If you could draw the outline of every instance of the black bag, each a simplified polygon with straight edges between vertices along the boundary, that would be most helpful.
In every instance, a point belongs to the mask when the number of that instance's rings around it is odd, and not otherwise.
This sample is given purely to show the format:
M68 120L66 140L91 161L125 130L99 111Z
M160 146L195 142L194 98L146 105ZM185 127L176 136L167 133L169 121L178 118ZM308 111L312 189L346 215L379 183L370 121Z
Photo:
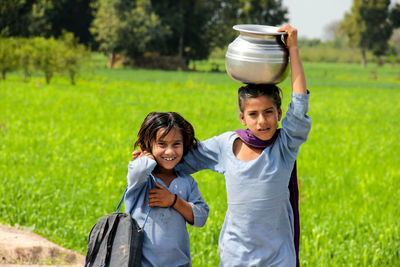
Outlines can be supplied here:
M86 254L85 267L141 267L142 248L144 232L134 219L127 213L118 213L120 207L125 196L125 192L115 214L110 214L99 219L97 223L93 227L89 235L87 252Z

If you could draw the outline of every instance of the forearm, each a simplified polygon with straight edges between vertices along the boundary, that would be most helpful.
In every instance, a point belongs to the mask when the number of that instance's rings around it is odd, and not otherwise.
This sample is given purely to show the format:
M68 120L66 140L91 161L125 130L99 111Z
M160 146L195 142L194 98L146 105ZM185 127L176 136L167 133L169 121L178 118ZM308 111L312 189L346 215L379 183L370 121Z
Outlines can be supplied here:
M291 69L291 77L292 87L293 93L306 94L307 92L306 82L304 70L302 64L299 53L299 50L297 46L294 46L289 48L290 59Z
M193 212L192 207L189 202L188 202L184 200L178 196L177 199L176 203L174 204L173 208L181 214L185 219L185 220L191 224L194 224L194 216Z

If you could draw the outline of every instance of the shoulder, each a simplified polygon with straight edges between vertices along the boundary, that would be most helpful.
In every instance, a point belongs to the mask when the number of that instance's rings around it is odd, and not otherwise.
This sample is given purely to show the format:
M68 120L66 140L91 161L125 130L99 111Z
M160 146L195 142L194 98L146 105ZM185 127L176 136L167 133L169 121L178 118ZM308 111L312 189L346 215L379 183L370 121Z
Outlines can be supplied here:
M231 137L232 136L237 134L233 131L227 131L227 132L220 134L218 137L222 139Z
M226 132L217 136L207 139L199 143L199 150L209 154L220 153L224 151L228 148L231 147L233 142L236 137L236 135L234 132L230 131L231 132Z
M223 143L228 141L234 136L236 136L235 132L231 131L230 131L223 133L219 135L212 137L201 142L199 143L207 143L214 142Z

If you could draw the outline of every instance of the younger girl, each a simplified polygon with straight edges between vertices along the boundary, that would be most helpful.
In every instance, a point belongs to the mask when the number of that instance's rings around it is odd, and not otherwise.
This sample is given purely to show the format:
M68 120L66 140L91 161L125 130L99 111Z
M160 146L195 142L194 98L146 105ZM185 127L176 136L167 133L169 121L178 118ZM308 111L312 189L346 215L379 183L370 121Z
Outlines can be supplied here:
M173 267L178 266L191 266L190 253L190 242L186 226L186 222L198 227L204 226L208 217L209 208L202 198L195 180L189 175L185 175L174 171L174 167L179 163L185 154L197 145L192 125L175 112L151 112L145 119L141 126L135 146L139 146L142 151L134 151L132 156L135 160L130 162L128 166L128 188L125 200L125 208L139 224L143 225L147 217L144 229L144 235L142 265L147 266Z
M191 173L204 169L210 169L225 175L228 207L223 226L221 230L219 242L220 266L296 266L298 259L296 253L298 242L298 227L298 223L295 219L297 210L296 206L298 199L296 194L290 196L289 183L291 176L296 178L294 168L300 145L305 142L311 127L311 119L307 116L309 97L309 93L306 88L305 77L297 46L297 30L287 25L278 30L287 32L286 44L289 50L291 63L292 97L286 116L282 121L282 129L277 128L282 115L280 89L273 84L255 85L250 84L239 89L239 119L248 129L225 133L200 143L197 149L191 151L184 158L184 162L176 167L177 172Z

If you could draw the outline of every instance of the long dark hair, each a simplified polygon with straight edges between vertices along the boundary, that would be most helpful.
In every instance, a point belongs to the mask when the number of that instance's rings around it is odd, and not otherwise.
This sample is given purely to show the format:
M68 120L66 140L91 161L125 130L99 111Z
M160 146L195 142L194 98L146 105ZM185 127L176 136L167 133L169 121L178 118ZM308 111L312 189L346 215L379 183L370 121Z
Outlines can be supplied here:
M239 108L241 112L244 112L244 102L250 98L256 98L260 96L266 96L272 99L278 110L280 110L282 101L281 97L282 93L280 88L273 84L248 84L245 86L243 86L238 89L238 102Z
M197 148L198 141L195 137L195 134L193 126L179 114L175 112L152 112L147 115L142 124L139 131L137 136L138 138L134 145L136 147L138 146L144 151L152 152L152 145L156 140L158 130L164 129L163 133L161 138L165 137L172 129L178 129L182 135L183 139L183 155L184 155L193 148Z

